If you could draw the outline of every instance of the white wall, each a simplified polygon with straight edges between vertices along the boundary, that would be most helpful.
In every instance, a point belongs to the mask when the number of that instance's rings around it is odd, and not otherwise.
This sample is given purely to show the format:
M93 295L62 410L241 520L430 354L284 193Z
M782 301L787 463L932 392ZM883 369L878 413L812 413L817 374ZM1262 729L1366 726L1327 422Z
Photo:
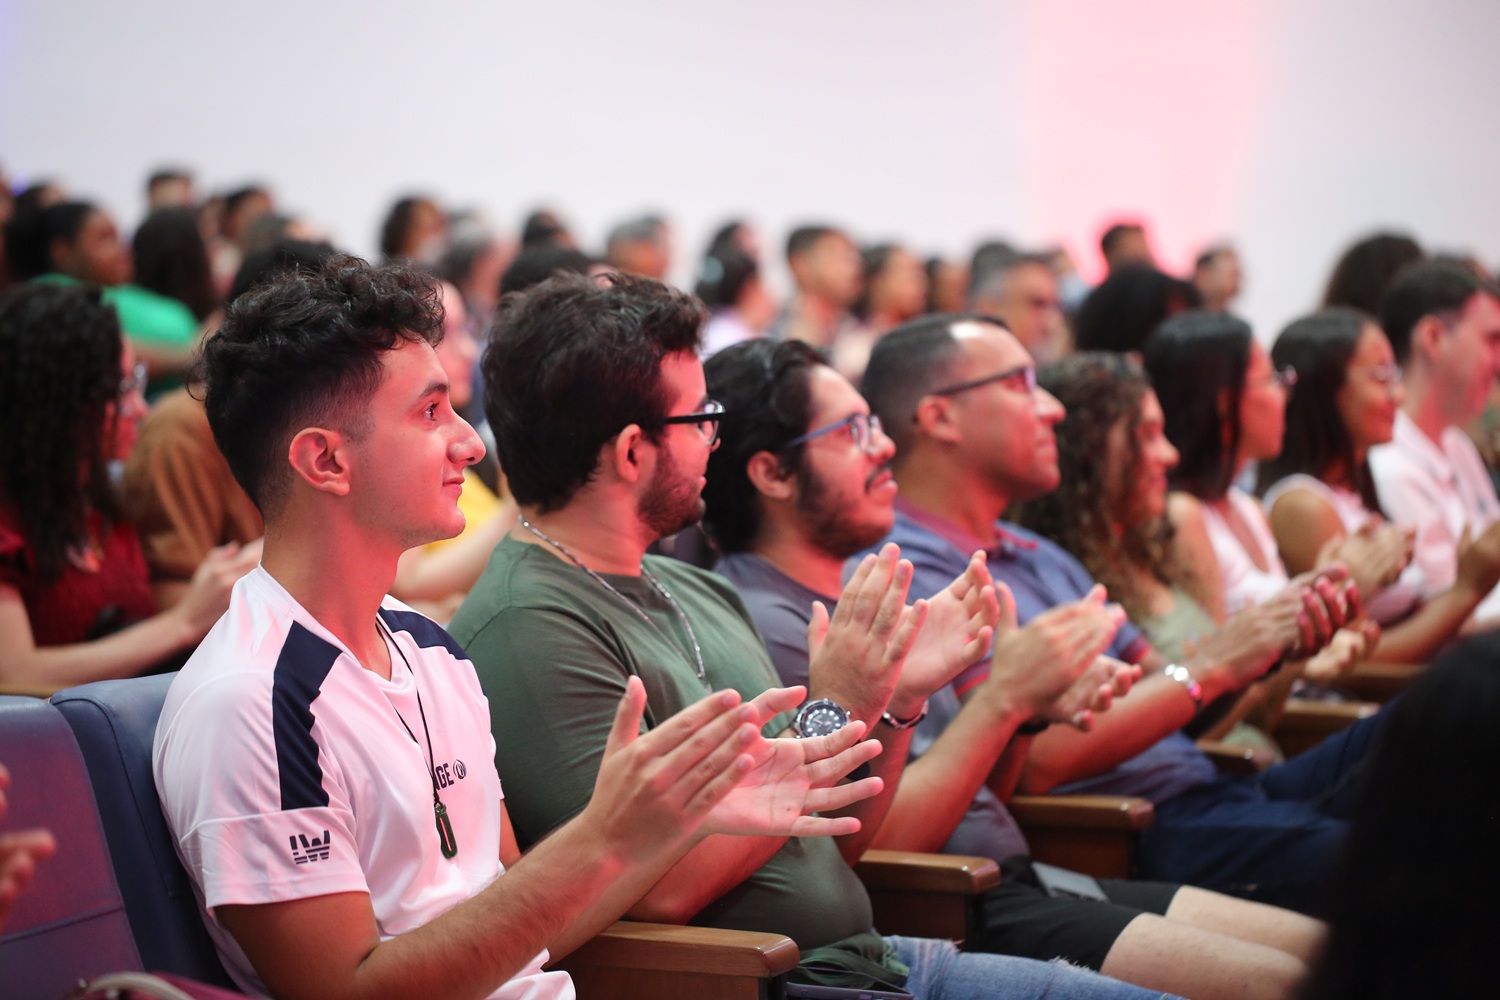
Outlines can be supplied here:
M234 7L183 0L0 0L0 161L12 176L57 176L74 192L102 200L128 228L141 217L144 174L163 162L190 164L207 189L263 178L286 206L327 227L344 245L368 253L387 202L411 188L430 190L451 206L480 205L507 228L535 203L553 201L589 240L625 213L662 207L677 221L684 278L709 229L730 214L756 219L773 249L797 220L831 218L864 239L900 238L921 250L965 255L981 235L1070 245L1089 275L1098 270L1095 240L1104 222L1121 213L1148 218L1163 262L1183 267L1203 242L1227 236L1240 244L1250 280L1241 308L1266 337L1314 302L1333 260L1346 243L1380 225L1407 229L1432 248L1474 250L1493 266L1500 258L1500 200L1493 195L1500 134L1492 122L1500 3L1472 0L1162 0L1124 2L936 0L920 5L848 0L592 3L326 3L267 0Z

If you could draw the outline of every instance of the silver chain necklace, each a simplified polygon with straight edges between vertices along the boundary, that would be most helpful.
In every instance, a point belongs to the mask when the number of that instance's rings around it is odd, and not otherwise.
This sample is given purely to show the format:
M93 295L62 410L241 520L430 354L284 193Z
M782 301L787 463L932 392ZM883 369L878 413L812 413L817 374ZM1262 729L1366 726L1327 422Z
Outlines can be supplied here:
M630 608L645 622L673 646L677 645L641 607L611 584L601 575L590 568L564 545L559 541L545 533L522 516L518 520L522 527L552 546ZM698 679L711 692L712 688L706 678L706 673L699 643L687 615L672 595L649 571L642 562L640 569L641 573L654 589L670 604L684 628L692 646L693 662Z

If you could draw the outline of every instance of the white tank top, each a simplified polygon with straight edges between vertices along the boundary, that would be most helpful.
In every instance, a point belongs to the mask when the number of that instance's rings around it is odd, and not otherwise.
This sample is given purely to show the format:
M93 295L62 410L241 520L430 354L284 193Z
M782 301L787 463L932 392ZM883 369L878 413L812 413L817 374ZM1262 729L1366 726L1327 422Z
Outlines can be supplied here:
M1225 498L1249 530L1259 555L1269 568L1262 570L1226 519L1214 505L1204 501L1201 506L1204 524L1220 569L1225 615L1231 615L1247 607L1259 604L1284 588L1289 580L1264 511L1253 497L1236 487L1231 486Z
M1267 491L1263 500L1265 510L1269 512L1281 496L1294 489L1307 490L1325 500L1336 512L1346 533L1355 532L1371 518L1380 516L1369 510L1357 494L1345 488L1331 486L1309 475L1298 473L1285 478L1275 484ZM1374 595L1365 595L1365 606L1370 616L1383 625L1394 623L1409 615L1417 607L1425 578L1416 563L1412 561L1394 583Z

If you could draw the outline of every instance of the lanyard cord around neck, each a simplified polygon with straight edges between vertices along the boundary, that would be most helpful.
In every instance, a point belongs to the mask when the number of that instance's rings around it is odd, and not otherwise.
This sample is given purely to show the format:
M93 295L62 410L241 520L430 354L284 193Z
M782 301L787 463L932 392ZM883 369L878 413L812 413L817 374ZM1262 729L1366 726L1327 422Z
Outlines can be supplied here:
M427 745L427 766L432 785L435 820L439 838L440 848L444 858L451 859L456 856L458 848L446 807L441 801L430 734L415 672L384 622L377 618L377 626L390 647L401 659L411 677L419 708L419 712ZM421 745L417 740L414 733L393 703L392 708L420 753Z

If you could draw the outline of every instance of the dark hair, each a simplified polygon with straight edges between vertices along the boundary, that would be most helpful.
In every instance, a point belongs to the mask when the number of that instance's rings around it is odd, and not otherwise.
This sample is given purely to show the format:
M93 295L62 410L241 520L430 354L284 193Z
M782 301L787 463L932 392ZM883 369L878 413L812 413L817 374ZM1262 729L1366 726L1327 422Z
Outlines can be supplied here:
M1479 634L1438 659L1400 699L1383 709L1384 725L1367 756L1364 776L1353 806L1348 836L1330 885L1327 944L1300 996L1322 1000L1390 1000L1419 996L1471 997L1488 995L1493 986L1497 921L1494 901L1500 890L1500 859L1493 848L1500 837L1500 730L1493 721L1500 710L1500 633Z
M1113 224L1106 229L1101 236L1099 245L1103 256L1108 259L1123 239L1133 233L1144 233L1144 228L1141 223L1132 221L1124 221Z
M859 296L850 308L851 313L863 320L869 319L870 295L871 283L878 278L896 252L905 248L893 243L883 243L862 248L860 252L863 275L862 289Z
M556 213L546 209L537 209L528 214L523 222L521 236L521 245L523 249L539 246L550 246L555 244L559 237L568 237L568 230Z
M1422 258L1425 254L1418 243L1408 236L1388 233L1379 233L1358 241L1347 249L1337 262L1326 287L1322 303L1323 307L1348 307L1376 316L1381 314L1386 294L1397 273L1407 265Z
M88 217L98 209L91 203L75 201L22 209L18 207L16 213L4 227L5 259L12 278L20 282L52 273L56 270L52 255L52 244L59 240L69 244L76 241Z
M718 448L710 455L703 498L705 502L704 529L721 552L742 552L759 532L761 515L756 491L747 474L748 461L761 450L775 453L785 474L799 467L803 446L782 450L785 443L808 431L811 418L809 376L814 366L830 364L823 354L805 342L757 340L738 343L712 356L704 365L709 395L724 405Z
M912 427L917 405L921 398L948 380L961 349L951 330L957 323L976 322L1008 329L1003 322L991 316L975 313L947 313L922 316L896 327L876 342L860 383L860 390L875 414L879 416L884 432L897 446L897 463L913 441Z
M17 213L45 208L50 205L59 204L64 200L60 187L51 179L44 178L34 180L25 188L14 196L14 208Z
M1178 466L1169 474L1171 486L1204 500L1217 500L1225 496L1234 476L1235 460L1241 438L1240 403L1251 351L1252 331L1246 322L1229 314L1191 311L1165 321L1146 345L1144 363L1164 411L1166 436L1181 455Z
M597 262L582 251L569 247L546 244L534 245L525 245L502 274L499 286L500 295L523 291L532 287L559 273L586 275Z
M365 402L383 381L382 353L419 340L435 345L441 341L443 315L438 284L424 272L401 262L374 266L346 254L328 257L320 270L281 270L228 305L223 326L204 343L201 362L207 414L215 439L237 481L269 521L285 502L289 477L285 458L290 439L307 425L339 423L353 439L363 435L366 425Z
M564 507L594 476L601 447L630 423L640 424L650 440L657 440L670 403L661 376L661 364L668 355L698 351L705 313L699 301L658 281L611 273L600 281L563 273L503 300L481 366L485 388L485 411L496 438L497 456L517 501L545 513Z
M148 192L165 183L176 181L192 181L192 174L184 168L161 168L154 171L148 176L147 187Z
M1472 297L1481 293L1500 298L1500 289L1482 279L1470 268L1453 260L1420 260L1405 267L1390 286L1380 313L1380 321L1399 363L1405 364L1410 354L1412 332L1420 319L1428 315L1437 315L1447 324L1453 321Z
M1149 265L1137 264L1117 268L1085 298L1074 319L1075 343L1079 351L1141 351L1156 328L1168 317L1203 305L1201 294L1191 283L1170 276Z
M440 212L433 199L420 195L410 195L398 199L393 205L383 221L380 234L380 249L384 259L389 261L406 256L405 246L420 207L427 204Z
M0 502L15 512L21 533L32 552L38 578L45 583L56 580L67 566L67 550L86 539L89 510L114 515L103 446L113 429L105 427L108 406L120 398L122 335L114 308L102 302L97 287L29 283L0 294L0 424L10 430L0 436Z
M748 223L741 219L734 219L725 223L717 229L711 237L705 252L706 255L718 254L726 248L744 250L741 241L741 235L748 227Z
M1353 440L1339 412L1336 398L1347 377L1347 369L1365 325L1375 321L1357 310L1339 308L1324 310L1292 322L1278 337L1271 354L1275 367L1293 366L1298 374L1298 384L1287 405L1285 435L1281 455L1260 466L1258 486L1261 493L1290 474L1303 473L1322 480L1334 466L1343 468L1368 510L1381 512L1367 461L1356 464Z
M843 235L841 230L831 226L819 224L801 226L792 230L786 242L785 255L788 261L811 251L815 245L828 236Z
M1139 621L1151 614L1124 565L1145 568L1164 582L1172 582L1167 556L1171 525L1164 517L1142 524L1121 523L1129 498L1110 495L1106 454L1109 435L1118 422L1125 421L1126 465L1119 481L1134 485L1142 456L1136 431L1140 419L1142 399L1152 386L1141 366L1127 356L1111 352L1087 352L1072 355L1040 370L1038 382L1064 405L1068 414L1056 427L1060 484L1056 490L1012 507L1012 519L1052 540L1076 557L1096 580L1105 584L1113 599L1119 600L1133 620Z
M747 284L759 276L759 268L755 258L737 246L731 243L704 256L699 269L699 277L694 290L695 295L710 309L719 309L732 307L738 302Z
M1022 253L1007 241L995 240L981 243L971 256L967 297L970 304L983 292L988 290L998 276L1008 272Z
M233 214L248 200L257 196L269 197L269 192L265 187L257 185L249 185L233 190L223 196L223 211L225 215Z
M326 260L337 252L330 243L283 239L266 249L253 252L246 255L235 275L225 302L231 302L281 271L299 268L312 272L318 272Z
M196 319L202 321L216 308L218 301L214 288L208 251L199 229L197 213L190 208L163 208L152 212L137 229L133 240L134 282L144 288L179 301L188 307Z

